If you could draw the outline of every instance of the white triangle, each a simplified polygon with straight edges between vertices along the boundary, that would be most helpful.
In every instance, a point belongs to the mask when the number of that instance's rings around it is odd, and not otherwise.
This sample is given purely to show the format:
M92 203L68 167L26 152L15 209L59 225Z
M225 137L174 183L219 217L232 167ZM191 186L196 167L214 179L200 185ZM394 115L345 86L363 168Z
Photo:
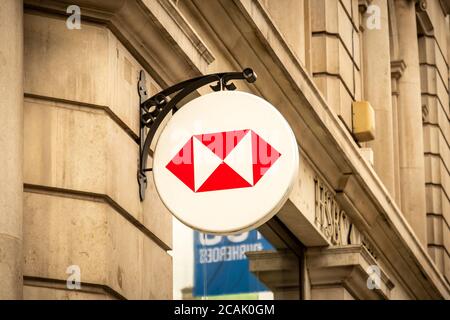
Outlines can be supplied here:
M251 134L249 130L247 133L236 146L227 156L223 161L228 165L235 171L243 178L253 186L253 177L252 154L252 143Z
M194 174L195 190L197 191L198 189L206 180L218 166L222 163L222 159L213 152L194 136L193 141L194 163Z

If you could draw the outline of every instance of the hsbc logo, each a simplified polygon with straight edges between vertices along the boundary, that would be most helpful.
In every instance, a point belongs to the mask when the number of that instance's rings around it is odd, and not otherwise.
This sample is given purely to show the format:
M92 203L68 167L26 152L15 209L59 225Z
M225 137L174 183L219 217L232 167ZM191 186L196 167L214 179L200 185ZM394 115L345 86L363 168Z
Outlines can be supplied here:
M203 233L225 235L244 232L258 227L276 214L288 198L296 180L299 166L299 157L297 140L289 125L280 112L266 100L251 94L235 90L215 92L203 95L188 102L172 116L158 138L153 157L153 177L155 187L163 203L174 216L186 225Z
M255 186L271 167L281 156L279 152L251 129L193 135L165 166L175 176L185 185L195 193L242 188L247 188Z

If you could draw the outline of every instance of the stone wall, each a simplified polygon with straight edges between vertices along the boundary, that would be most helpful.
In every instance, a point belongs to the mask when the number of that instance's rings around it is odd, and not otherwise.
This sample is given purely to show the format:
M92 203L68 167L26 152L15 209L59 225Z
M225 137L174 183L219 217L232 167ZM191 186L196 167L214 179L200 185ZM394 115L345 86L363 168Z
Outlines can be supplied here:
M333 109L351 133L352 127L352 101L361 99L362 92L361 63L361 42L359 29L360 21L360 14L357 1L316 0L311 2L312 50L312 68L314 81Z
M419 35L419 51L420 63L423 119L425 166L427 224L428 226L427 232L428 252L448 281L450 281L450 123L449 94L449 54L448 49L450 45L448 35L450 31L448 18L442 14L442 10L438 2L428 1L429 6L427 10L432 22L433 31L426 33L422 31Z
M137 142L139 123L137 81L141 66L105 25L83 22L81 30L67 30L64 17L27 11L24 20L25 63L24 170L24 298L90 298L93 294L108 298L151 299L169 299L172 295L172 260L168 252L172 244L171 216L158 199L150 176L146 200L140 203L136 176L139 148ZM82 291L70 291L65 288L66 270L71 265L80 266ZM155 93L157 87L154 80L148 81L150 94Z

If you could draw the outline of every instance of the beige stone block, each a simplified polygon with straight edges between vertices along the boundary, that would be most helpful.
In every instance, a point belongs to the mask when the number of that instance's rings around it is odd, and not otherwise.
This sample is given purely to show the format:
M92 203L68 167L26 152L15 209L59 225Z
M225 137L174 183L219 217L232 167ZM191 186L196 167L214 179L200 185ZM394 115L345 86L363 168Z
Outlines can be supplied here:
M353 100L340 79L338 77L323 75L314 75L314 81L326 99L331 108L335 111L349 130L351 133L352 127L352 118L351 109Z
M443 217L442 220L442 226L443 240L443 244L447 251L448 252L450 252L450 229L448 221L445 221Z
M352 10L350 0L345 3L334 0L316 0L310 1L311 5L311 27L313 33L325 32L330 35L340 36L343 44L349 52L353 55L353 39L355 31L352 20Z
M338 12L338 1L334 0L315 0L310 2L311 6L311 15L312 17L311 22L312 32L325 32L338 34L338 19L336 19Z
M446 57L448 56L447 49L448 51L447 44L447 38L449 27L447 19L443 12L439 1L427 1L427 12L432 22L433 26L433 32L434 36L442 51L444 56Z
M171 258L166 252L115 210L106 203L84 199L77 199L53 194L31 193L27 192L25 196L24 239L24 276L62 280L67 280L66 268L71 265L78 265L81 270L81 282L94 284L105 285L128 299L156 298L161 299L167 299L171 297L172 291L171 285L172 281L171 274L172 265Z
M351 58L339 39L337 37L324 35L317 35L312 37L313 61L313 73L324 73L332 75L337 75L341 77L347 88L353 94L354 87L353 62Z
M419 50L419 62L423 64L427 64L436 65L436 54L435 50L437 44L434 38L427 36L423 35L418 38Z
M447 165L450 158L450 148L442 132L438 127L430 125L426 125L423 127L424 137L424 152L426 153L439 154L443 160Z
M445 222L442 216L434 215L428 215L427 218L427 241L429 245L433 245L442 246L444 245L444 232L448 232L449 231L447 226L445 226L445 231L443 227L444 227Z
M422 105L426 106L427 110L427 114L424 121L428 124L432 124L439 127L439 129L444 137L445 141L450 141L450 127L448 124L448 117L446 111L442 105L436 97L426 95L422 95Z
M437 71L436 67L425 65L421 65L421 86L422 92L431 95L436 95L443 106L447 106L449 102L449 97L447 89L442 78Z
M450 193L450 175L447 169L444 165L443 161L440 157L436 156L429 155L425 155L425 179L426 183L431 183L435 185L440 185L445 192Z
M312 61L313 73L322 73L339 74L339 39L335 37L324 35L314 35L312 38L312 51L313 49Z
M444 79L444 85L448 90L448 83L445 82L445 79L448 79L449 72L447 62L440 49L435 39L427 36L423 36L419 38L419 61L421 64L425 64L436 67L438 71L441 78Z
M354 76L353 72L354 66L353 62L349 54L344 48L340 42L339 49L339 73L347 89L350 93L352 95L354 95Z
M439 214L443 215L445 220L448 222L450 221L450 201L444 192L441 186L429 185L426 186L426 209L428 213Z
M109 197L153 233L167 245L171 247L171 215L163 206L156 194L154 188L149 187L147 194L154 193L143 206L140 202L136 177L138 158L138 144L103 111L90 108L77 107L65 104L26 99L25 107L26 112L25 121L25 156L24 167L25 183L72 190L76 192L91 193Z
M108 105L110 94L112 90L112 74L109 67L110 59L108 44L109 33L106 27L94 25L84 21L82 29L69 30L66 26L64 17L36 15L27 13L24 20L25 46L25 92L40 95L100 105Z
M284 0L272 1L264 1L265 6L271 17L283 36L287 43L294 53L304 65L306 65L305 56L305 27L304 23L305 19L304 10L304 0Z
M323 75L314 75L314 81L317 86L327 101L329 105L336 114L340 114L340 81L338 77Z
M114 114L118 117L137 135L139 131L139 97L137 93L137 84L139 73L142 68L139 64L111 32L104 26L94 24L84 21L80 30L70 30L66 28L65 19L54 16L44 16L32 14L25 14L25 93L110 108ZM149 88L151 82L157 87L151 77L147 74Z
M108 214L117 214L103 203L27 192L24 199L24 275L29 276L63 280L67 279L66 269L71 265L80 265L82 282L105 284L109 259L106 245L110 243L108 238L111 231L108 222Z

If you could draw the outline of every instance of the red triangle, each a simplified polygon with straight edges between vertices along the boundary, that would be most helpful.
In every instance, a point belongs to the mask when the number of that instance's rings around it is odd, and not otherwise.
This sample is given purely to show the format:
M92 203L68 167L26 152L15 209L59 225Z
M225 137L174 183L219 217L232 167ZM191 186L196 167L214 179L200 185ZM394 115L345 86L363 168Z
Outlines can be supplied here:
M263 139L258 135L252 131L252 150L253 172L253 185L255 185L267 171L275 162L275 161L282 155Z
M227 155L231 152L242 139L249 130L248 129L244 130L239 130L223 132L195 135L196 138L200 141L220 158L224 160Z
M194 173L194 166L193 143L193 138L188 140L188 141L178 153L165 167L170 171L188 187L195 192Z
M208 178L197 191L198 192L212 191L216 190L233 189L238 188L251 187L251 184L250 184L238 174L229 166L223 162Z

